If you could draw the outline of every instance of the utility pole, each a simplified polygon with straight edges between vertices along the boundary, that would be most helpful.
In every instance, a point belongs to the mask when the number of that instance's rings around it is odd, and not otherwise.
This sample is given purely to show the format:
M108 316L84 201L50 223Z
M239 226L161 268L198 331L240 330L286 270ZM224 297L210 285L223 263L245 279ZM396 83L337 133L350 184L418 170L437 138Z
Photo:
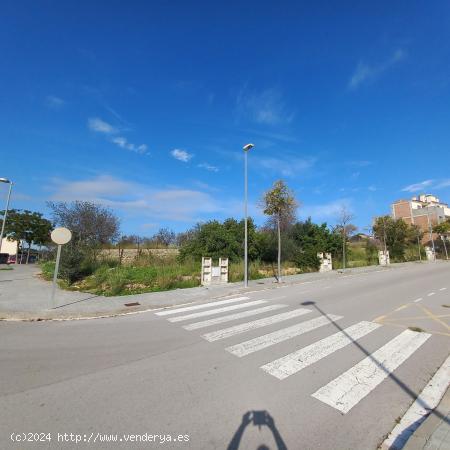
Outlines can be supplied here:
M7 195L6 207L3 216L3 220L0 235L0 251L1 253L2 242L5 228L6 220L7 215L9 206L12 189L13 183L9 180L5 178L0 178L0 182L9 184L8 197Z
M248 287L248 151L255 146L250 143L243 147L244 153L244 236L245 234L244 243L244 287Z

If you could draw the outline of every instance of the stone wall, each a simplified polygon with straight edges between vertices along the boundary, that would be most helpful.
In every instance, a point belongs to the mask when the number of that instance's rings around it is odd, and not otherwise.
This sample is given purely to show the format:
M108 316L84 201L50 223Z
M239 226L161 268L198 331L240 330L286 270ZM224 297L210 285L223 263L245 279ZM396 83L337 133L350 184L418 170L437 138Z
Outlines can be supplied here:
M176 257L179 253L179 249L150 249L142 248L138 250L137 248L127 249L121 249L115 248L113 249L105 249L101 251L101 256L106 258L119 259L120 257L120 253L122 253L122 264L132 264L138 255L138 251L141 256L151 255L160 258L167 258Z

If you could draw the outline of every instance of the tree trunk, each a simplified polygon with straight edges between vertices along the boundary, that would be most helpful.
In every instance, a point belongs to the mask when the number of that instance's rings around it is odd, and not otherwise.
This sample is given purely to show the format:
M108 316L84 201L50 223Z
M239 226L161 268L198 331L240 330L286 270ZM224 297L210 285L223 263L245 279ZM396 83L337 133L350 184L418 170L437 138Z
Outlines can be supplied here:
M346 266L346 236L344 231L343 233L343 270L345 270Z
M20 264L23 264L23 258L24 246L24 242L22 241L21 240L20 256Z
M27 253L26 264L30 263L29 262L30 252L31 247L31 243L29 243Z
M281 281L281 237L280 222L280 218L279 215L277 219L278 239L278 283L282 282Z

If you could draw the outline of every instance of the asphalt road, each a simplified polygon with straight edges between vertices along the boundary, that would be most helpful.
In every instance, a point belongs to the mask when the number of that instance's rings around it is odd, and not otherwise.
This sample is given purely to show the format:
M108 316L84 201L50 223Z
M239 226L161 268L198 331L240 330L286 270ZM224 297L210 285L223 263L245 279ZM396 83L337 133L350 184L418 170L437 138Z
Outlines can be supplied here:
M258 449L300 449L353 450L376 449L436 371L450 352L450 264L407 265L399 270L374 272L251 293L238 300L233 296L218 304L176 312L169 310L108 319L28 323L0 322L0 449L53 448L95 448ZM148 439L154 435L183 436L182 441L168 442L168 437L153 437L157 442L131 443L131 439ZM40 435L25 435L31 442L12 443L11 433L24 438L20 433L44 433ZM104 435L116 435L121 442L100 442ZM62 442L64 432L67 440L81 438L83 442Z

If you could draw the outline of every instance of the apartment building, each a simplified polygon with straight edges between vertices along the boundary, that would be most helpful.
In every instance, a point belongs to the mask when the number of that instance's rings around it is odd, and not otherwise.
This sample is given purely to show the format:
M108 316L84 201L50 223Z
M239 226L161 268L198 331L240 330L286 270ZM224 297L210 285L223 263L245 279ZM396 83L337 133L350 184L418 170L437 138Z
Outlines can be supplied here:
M398 200L391 205L393 218L397 219L402 218L406 223L416 225L425 233L423 238L422 243L427 244L430 240L430 228L450 218L450 209L448 204L441 202L436 196L429 194L423 194L408 200ZM436 239L437 235L433 233L433 238Z

